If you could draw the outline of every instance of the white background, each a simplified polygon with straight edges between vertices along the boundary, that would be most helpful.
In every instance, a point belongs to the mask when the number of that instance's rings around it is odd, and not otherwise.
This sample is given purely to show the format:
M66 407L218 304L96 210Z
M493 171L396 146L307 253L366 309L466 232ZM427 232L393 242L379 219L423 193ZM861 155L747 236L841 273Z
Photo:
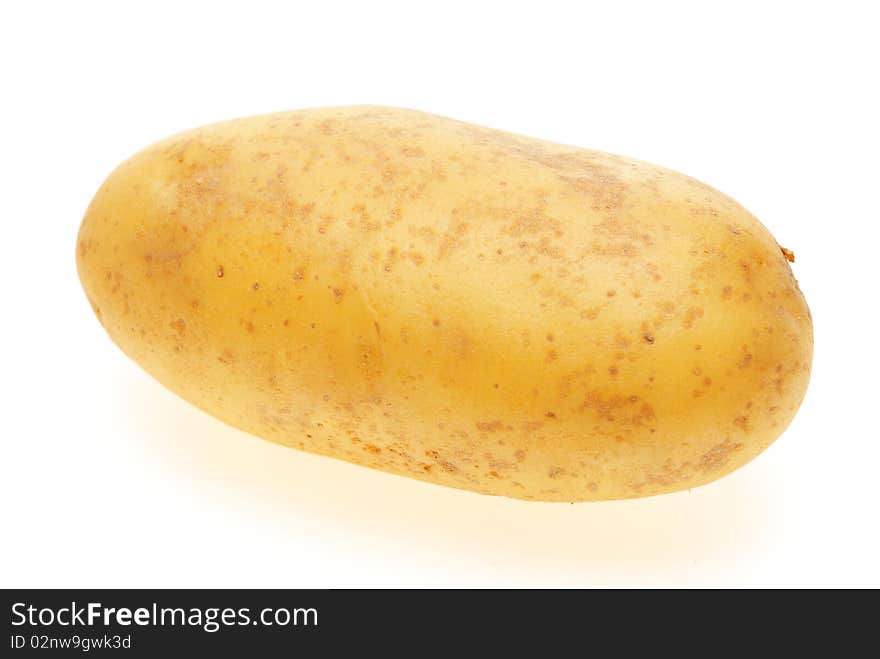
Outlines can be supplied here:
M0 10L2 238L2 455L0 459L0 586L188 587L495 586L880 586L878 379L880 344L878 301L880 130L878 23L869 3L628 2L434 3L249 2L237 3L5 2ZM115 348L95 320L76 277L74 251L77 226L93 193L115 165L138 149L172 132L225 118L294 108L358 103L406 106L542 138L629 155L686 172L727 192L751 210L798 256L794 269L814 314L816 345L812 382L802 409L785 435L753 463L720 481L693 491L643 500L580 505L528 503L453 491L278 447L226 427L163 390Z

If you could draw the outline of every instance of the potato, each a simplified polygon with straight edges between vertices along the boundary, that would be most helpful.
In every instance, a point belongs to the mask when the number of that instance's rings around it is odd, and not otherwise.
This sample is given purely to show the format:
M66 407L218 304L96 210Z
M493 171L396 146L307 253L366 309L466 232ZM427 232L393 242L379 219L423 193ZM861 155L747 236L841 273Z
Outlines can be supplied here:
M729 473L763 451L789 424L806 391L813 347L811 316L781 247L755 217L730 198L690 177L635 160L518 136L413 111L376 107L347 107L298 111L236 120L184 132L143 150L111 173L88 208L78 237L77 262L81 282L102 325L121 349L169 389L226 423L276 443L439 484L507 497L551 501L585 501L647 496L699 486Z

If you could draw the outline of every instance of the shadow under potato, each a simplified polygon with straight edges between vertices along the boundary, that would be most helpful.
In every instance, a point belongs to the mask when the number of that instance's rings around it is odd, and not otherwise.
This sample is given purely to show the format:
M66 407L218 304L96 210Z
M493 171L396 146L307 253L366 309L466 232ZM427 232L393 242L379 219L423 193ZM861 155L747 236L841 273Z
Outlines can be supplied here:
M327 529L315 542L345 542L366 562L371 552L382 551L382 561L394 561L394 553L423 563L426 576L448 564L451 556L473 579L450 574L449 586L477 583L556 586L655 585L676 582L697 562L732 568L748 553L772 538L781 516L781 500L769 494L767 472L756 468L742 471L696 490L636 500L570 504L532 502L482 495L420 482L273 444L228 427L168 392L144 374L130 367L116 389L115 412L140 429L141 451L172 479L181 479L182 497L187 487L200 492L203 499L228 508L229 533L235 534L237 515L271 515L273 532L292 535L300 545L311 541L301 533L304 518ZM278 587L303 585L295 571L284 576ZM328 576L326 586L344 586Z

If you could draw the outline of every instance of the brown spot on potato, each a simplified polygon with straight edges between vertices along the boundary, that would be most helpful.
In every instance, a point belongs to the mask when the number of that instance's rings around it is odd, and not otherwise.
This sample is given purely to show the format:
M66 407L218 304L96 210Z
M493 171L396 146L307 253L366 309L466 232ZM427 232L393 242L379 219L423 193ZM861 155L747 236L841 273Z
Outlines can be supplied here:
M720 469L728 462L732 454L742 449L743 444L731 442L729 438L721 443L713 447L703 454L699 461L699 469L704 473Z
M484 432L494 432L507 429L501 420L494 420L487 422L477 422L476 425L477 429Z
M561 476L565 475L566 471L564 468L556 466L551 466L548 471L548 478L555 479Z
M698 320L703 317L704 313L703 309L699 307L690 307L686 312L683 320L683 324L686 329L692 329Z
M224 269L222 265L217 267L216 274L217 278L223 278L224 274Z
M637 395L624 396L620 395L604 396L599 392L590 391L585 396L580 406L580 411L592 411L602 420L617 423L622 426L628 425L640 426L655 420L655 412L652 405L646 401L634 408L634 404L640 401Z
M441 237L438 254L438 259L443 259L451 253L463 246L464 236L468 233L470 226L468 223L454 216L449 223L447 229ZM458 209L452 212L455 215Z

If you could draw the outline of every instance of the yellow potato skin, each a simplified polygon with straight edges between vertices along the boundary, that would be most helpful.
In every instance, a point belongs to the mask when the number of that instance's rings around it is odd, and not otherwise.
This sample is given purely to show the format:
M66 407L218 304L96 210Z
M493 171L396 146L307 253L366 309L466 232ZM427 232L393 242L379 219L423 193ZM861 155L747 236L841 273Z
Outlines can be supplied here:
M546 501L585 501L647 496L699 486L735 470L766 448L789 424L808 387L813 341L810 313L779 245L757 219L730 198L692 178L643 162L505 133L410 110L363 106L289 112L230 121L185 132L147 148L124 163L104 182L87 211L78 236L77 263L81 281L98 318L120 348L169 389L232 426L288 446L439 484L495 495Z

